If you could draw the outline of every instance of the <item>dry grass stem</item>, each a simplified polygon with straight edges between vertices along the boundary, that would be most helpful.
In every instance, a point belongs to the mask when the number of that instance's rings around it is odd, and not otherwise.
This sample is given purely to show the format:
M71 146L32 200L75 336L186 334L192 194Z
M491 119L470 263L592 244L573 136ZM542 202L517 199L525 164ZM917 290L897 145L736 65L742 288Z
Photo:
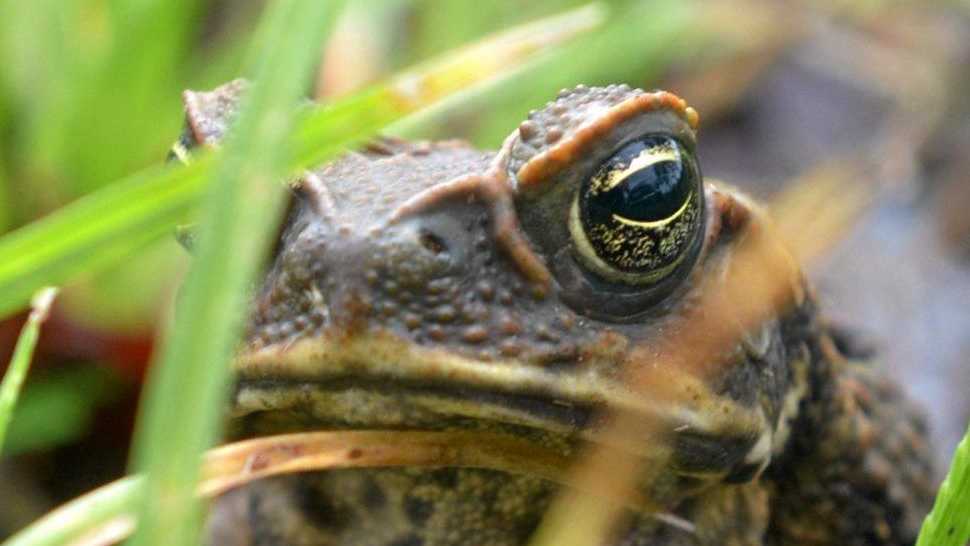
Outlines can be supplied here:
M109 546L120 542L130 536L134 530L136 523L134 517L126 515L111 520L97 527L87 534L77 540L71 542L69 546Z
M632 355L627 364L630 388L647 397L663 399L673 403L686 403L683 394L670 388L670 377L706 379L721 365L720 355L747 332L794 301L804 297L800 270L789 248L803 250L795 254L803 260L815 257L837 240L868 202L863 195L852 190L850 169L844 166L811 178L809 182L797 185L780 205L783 212L775 225L760 211L746 209L745 205L725 212L729 222L731 214L740 214L746 226L726 270L701 279L700 300L690 312L689 327L676 331L666 341L662 359L658 360L652 351ZM668 471L662 463L669 452L662 448L648 467L630 451L619 451L609 447L613 442L607 440L592 446L573 471L575 488L565 492L555 501L532 542L532 546L588 546L602 543L616 528L627 502L605 503L577 492L587 490L592 483L607 483L614 487L612 498L630 499L636 492L635 487L651 484L658 473ZM663 424L644 423L642 416L616 412L610 419L611 424L604 433L607 438L644 438L662 447ZM822 208L821 203L833 203L839 206ZM640 504L650 506L649 498Z
M531 442L508 435L483 432L427 432L374 430L368 431L307 432L266 437L229 444L209 451L205 458L198 493L206 497L214 497L229 490L266 477L292 473L320 471L339 468L405 467L461 467L480 468L533 476L570 487L590 485L584 496L616 502L637 502L637 497L613 498L613 489L595 483L573 482L570 467L571 459L559 453L539 447ZM102 546L124 540L136 528L131 514L125 514L98 525L80 539L72 542L72 546ZM121 482L114 482L86 496L118 486ZM72 506L83 506L85 497L73 501ZM58 512L52 512L49 517L58 517Z
M375 431L307 432L259 438L231 444L211 450L206 457L199 492L208 496L221 494L227 490L264 477L288 473L315 471L338 468L397 467L477 467L535 476L561 483L569 466L568 458L524 440L503 434L479 432Z
M583 7L515 27L507 31L458 49L434 61L433 70L421 64L413 70L390 81L388 99L399 104L402 109L415 110L414 104L426 104L457 89L463 89L482 79L482 74L505 74L514 61L529 58L537 53L563 43L602 24L606 17L606 7L599 3L592 3Z

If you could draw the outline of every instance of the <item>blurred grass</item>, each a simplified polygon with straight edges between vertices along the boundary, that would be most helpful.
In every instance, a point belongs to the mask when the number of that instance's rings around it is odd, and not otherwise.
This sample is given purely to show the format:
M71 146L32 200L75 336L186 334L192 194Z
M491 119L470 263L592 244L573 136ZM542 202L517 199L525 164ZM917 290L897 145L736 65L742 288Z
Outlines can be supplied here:
M228 363L242 329L249 289L264 259L283 206L284 188L280 183L291 161L287 145L298 110L322 44L343 3L312 0L280 0L268 4L252 46L250 68L256 79L246 93L236 125L211 176L213 180L203 206L198 255L186 280L176 328L168 336L153 367L143 401L133 449L133 468L147 475L132 545L195 544L200 541L201 505L195 494L202 454L216 439L229 376Z
M107 500L95 494L89 523L107 518L106 506L114 510L137 498L143 501L135 543L193 543L199 525L194 492L201 452L215 438L226 379L226 363L238 337L248 288L258 267L283 190L277 182L294 162L303 165L321 162L393 120L517 64L535 52L599 23L601 11L594 8L578 11L522 29L450 55L308 115L300 126L295 144L291 139L291 124L280 121L305 110L294 108L318 52L304 45L313 42L329 4L306 5L302 0L274 4L256 41L259 77L250 91L236 131L223 154L205 154L183 169L152 169L103 189L0 242L0 260L22 261L6 269L7 277L28 285L48 275L43 265L52 265L58 276L90 268L76 262L94 253L104 260L118 259L131 238L124 223L148 222L151 226L171 225L171 210L187 206L210 170L218 181L209 190L197 264L186 282L180 317L153 369L134 451L135 468L146 470L145 492L132 485ZM62 536L64 521L77 532L85 517L47 518L14 539L15 544L45 543L52 536ZM71 515L84 510L83 504L67 509ZM105 246L90 244L99 237L107 237ZM117 239L120 251L109 244ZM266 228L259 237L257 226Z
M537 60L530 66L487 91L456 106L443 105L424 118L415 118L409 124L394 127L392 132L405 137L451 138L459 133L478 146L495 148L527 114L528 110L539 107L555 96L559 89L579 84L596 85L625 82L638 87L648 87L670 65L693 54L712 39L696 25L701 13L698 4L676 0L648 0L638 2L610 1L610 19L599 32L589 34ZM456 21L457 30L475 35L482 27L475 28L476 21L502 20L515 10L507 3L488 3L477 9L482 18L461 17L461 3L444 2L444 8L420 10L424 18L417 23L427 31L426 43L419 41L418 48L451 47L461 34L443 20ZM547 6L538 3L522 9L538 11ZM434 33L429 30L439 26L446 27Z
M135 174L71 204L46 217L0 239L0 315L6 315L20 308L32 292L44 284L61 284L81 272L96 270L110 264L115 264L168 233L173 225L186 215L203 187L203 174L210 161L202 160L183 169L157 167Z
M182 170L165 167L151 167L77 201L38 222L0 239L0 315L9 313L19 308L41 284L62 284L83 271L99 270L114 264L168 233L172 225L185 218L201 191L205 180L203 172L211 166L209 158L203 157ZM321 161L337 149L336 143L349 125L360 127L367 125L371 132L399 115L393 106L397 98L385 88L378 86L364 92L343 103L311 116L300 125L294 156L296 164L307 165ZM519 89L533 89L535 78L523 82ZM318 116L327 116L327 121L321 124Z
M45 288L38 292L32 303L32 310L17 341L11 361L0 385L0 450L4 445L8 428L23 384L27 374L39 336L40 325L47 317L57 291L53 288Z
M110 403L118 397L123 386L116 375L103 367L88 364L34 374L22 392L1 453L5 456L51 448L78 441L90 429L98 409Z
M200 2L111 2L100 0L39 0L35 2L4 1L0 21L0 52L5 66L0 82L13 115L0 140L0 147L7 148L9 160L0 178L7 178L7 197L12 200L9 227L21 225L156 159L180 121L178 97L180 65L186 56L190 37L194 34ZM88 313L79 305L70 306L90 324L100 320L113 327L124 326L123 317L146 317L134 324L144 329L159 302L157 291L142 291L134 298L109 272L85 282L99 297L98 313ZM136 271L158 282L173 273L171 257L163 261L147 255L118 267L125 271ZM72 301L73 289L66 290L63 301ZM163 13L151 14L161 6Z
M970 424L966 433L956 450L950 468L945 479L939 489L932 511L924 521L916 546L963 546L970 543Z
M0 79L0 120L10 119L0 137L0 225L19 226L138 169L150 168L176 133L181 118L178 92L185 87L207 88L239 74L245 45L251 35L257 2L171 3L173 13L160 15L150 30L139 33L162 3L146 1L46 0L30 3L3 0L0 21L0 58L8 61ZM426 137L468 135L477 143L495 146L528 108L546 101L559 87L620 80L639 85L675 58L689 53L695 5L671 0L651 0L646 2L610 1L614 13L606 29L535 64L534 70L459 106L471 115L454 116L457 107L444 111L453 117L433 116L415 127ZM105 253L132 258L123 260L92 254L77 255L78 270L101 270L99 275L64 274L75 279L62 296L72 319L112 329L154 325L182 263L172 244L144 251L163 235L147 225L125 224L131 240L114 250L102 239L90 241L96 246L106 245ZM583 4L578 0L542 0L526 4L414 1L377 2L373 0L354 4L369 14L398 11L397 18L383 17L378 39L394 52L392 65L380 67L385 72L523 20ZM190 208L172 203L165 213L167 222L182 221ZM109 221L129 196L121 193L115 203L104 203L105 222ZM218 24L199 16L216 9ZM29 289L19 291L20 306L27 300ZM132 279L139 279L139 289L131 290ZM402 16L414 24L396 25ZM23 59L44 59L44 63L28 63ZM465 16L471 6L477 17Z
M58 115L41 117L38 121L38 150L45 150L47 163L59 166L70 165L71 175L66 190L68 199L80 196L149 162L166 140L164 135L177 132L180 120L170 114L178 109L179 83L174 77L187 53L199 20L198 14L204 3L192 0L143 0L120 2L69 2L46 2L55 6L69 5L75 8L80 25L61 25L60 29L72 29L76 34L62 35L63 55L54 56L65 61L56 92L62 97L52 99L63 108ZM82 53L72 49L79 43L92 44ZM18 3L24 9L32 9L31 3ZM158 128L146 135L144 127ZM131 138L140 134L147 138Z
M3 546L62 546L76 543L80 537L87 536L90 531L118 518L119 514L129 513L132 506L138 502L141 497L145 480L143 476L129 476L93 491L76 500L66 504L51 512L20 533L3 542Z

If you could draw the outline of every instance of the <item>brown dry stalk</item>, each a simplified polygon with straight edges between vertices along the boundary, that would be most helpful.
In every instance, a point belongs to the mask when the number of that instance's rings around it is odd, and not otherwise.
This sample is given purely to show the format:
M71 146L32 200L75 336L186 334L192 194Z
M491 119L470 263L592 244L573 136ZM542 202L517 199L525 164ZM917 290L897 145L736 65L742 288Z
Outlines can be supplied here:
M85 535L71 543L70 546L108 546L116 544L129 537L133 532L135 528L135 518L131 515L124 515L110 520L95 528Z
M516 26L511 29L457 49L435 60L432 70L428 70L428 66L422 65L390 81L388 99L410 111L417 105L425 105L453 91L467 88L471 84L482 80L481 74L503 74L517 61L562 43L576 36L594 29L605 21L607 11L604 5L594 2L573 10Z
M802 250L795 255L804 260L813 258L831 246L870 202L861 186L853 186L852 168L840 165L813 173L789 192L775 224L759 211L749 212L745 234L734 251L726 272L720 271L701 280L707 287L700 290L702 297L690 314L689 327L672 334L665 342L666 351L661 361L646 350L641 358L634 353L627 363L630 389L647 396L668 399L675 403L681 395L671 390L665 380L672 375L705 378L721 364L720 355L743 335L793 300L804 297L800 271L790 248ZM670 452L664 448L647 468L631 451L612 448L625 438L660 438L659 423L645 423L643 417L627 412L614 412L604 433L605 439L590 447L573 472L574 488L555 499L532 541L531 546L590 546L605 543L615 528L629 502L604 503L581 493L595 483L614 488L611 498L630 499L637 493L637 486L652 483L654 477L665 470L663 462Z
M207 496L218 495L230 489L261 478L280 474L340 468L399 467L477 467L535 476L561 483L568 474L569 460L566 456L509 435L486 432L467 432L377 431L307 432L259 438L235 443L211 450L206 456L200 493ZM595 486L593 491L608 496L608 491Z
M384 431L363 431L308 432L265 437L233 443L208 451L203 466L203 477L198 489L201 496L212 497L259 479L288 473L309 472L340 468L406 467L463 467L480 468L534 476L566 486L585 485L571 482L570 457L511 435L487 432L468 432ZM105 546L126 538L134 528L130 514L124 514L92 530L72 545L77 546ZM636 496L614 497L613 489L591 481L585 495L617 502L637 502Z
M775 198L771 206L772 216L777 219L778 236L795 256L798 263L807 264L818 258L830 249L875 200L883 189L881 181L871 179L874 175L866 172L864 158L860 156L851 156L825 163L796 178L784 191Z
M718 365L717 355L747 330L768 316L791 286L797 272L790 259L766 229L757 234L752 233L731 263L727 280L704 279L704 282L718 283L719 289L705 290L690 327L681 330L669 339L670 351L661 362L646 366L631 374L630 387L647 396L661 396L672 400L683 395L664 385L666 375L655 370L674 370L677 375L707 376L710 367ZM607 503L576 492L588 489L589 484L607 482L616 488L614 494L623 498L631 498L639 485L652 483L654 477L665 470L664 459L654 460L647 470L633 453L606 447L614 442L608 441L592 447L574 471L576 489L565 492L555 501L533 541L533 546L588 546L601 543L610 534L621 514L624 503ZM614 414L604 434L609 438L659 438L661 424L644 423L643 417L624 412ZM634 353L630 361L638 360Z

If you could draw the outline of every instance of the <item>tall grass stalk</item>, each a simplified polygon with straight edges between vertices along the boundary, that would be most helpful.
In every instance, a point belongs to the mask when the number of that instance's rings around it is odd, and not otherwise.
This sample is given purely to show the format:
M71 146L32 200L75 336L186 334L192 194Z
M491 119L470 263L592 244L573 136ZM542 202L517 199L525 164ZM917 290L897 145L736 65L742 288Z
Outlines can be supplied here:
M255 81L245 97L239 119L214 172L214 182L204 203L198 256L184 286L184 296L174 328L154 364L136 432L133 461L135 470L147 473L138 520L138 529L131 543L136 546L171 544L188 545L198 543L201 523L199 502L195 493L202 453L215 441L228 379L228 362L240 335L248 292L263 260L275 225L279 221L285 189L280 183L289 163L287 143L293 129L298 102L308 87L315 61L341 2L308 0L280 0L267 5L255 46Z
M62 546L74 543L82 536L87 536L91 530L131 513L130 507L138 502L143 492L144 476L130 476L102 487L56 509L4 542L2 546Z
M963 546L970 543L970 425L967 432L957 447L949 471L938 492L932 511L924 521L916 546Z
M51 306L58 290L54 288L44 288L35 295L32 305L32 309L18 339L10 362L0 387L0 451L2 451L7 430L21 389L31 362L39 336L40 326L47 317Z
M204 191L214 159L211 154L197 158L191 165L178 168L157 166L132 174L80 199L0 239L0 318L22 307L41 286L63 284L80 274L103 270L171 232L174 225L191 213ZM288 167L306 167L322 162L404 116L478 84L521 67L541 53L603 23L606 9L595 3L583 8L516 27L489 37L469 47L442 56L338 102L313 111L299 122L290 146L294 150ZM468 93L461 98L466 101L475 93Z
M234 220L249 204L263 209L254 213L267 222L273 217L265 199L281 188L272 183L290 168L320 163L406 115L525 64L538 54L602 23L605 10L596 5L517 27L398 75L359 94L310 112L290 132L284 127L263 127L251 106L268 104L285 120L293 109L273 90L255 85L224 153L203 154L185 168L153 168L123 179L0 240L0 314L18 308L24 292L43 280L62 279L121 260L137 248L170 231L175 221L191 211L213 171L218 186L210 192L203 217L199 260L184 289L178 322L153 373L151 392L145 398L134 457L134 469L154 472L147 482L141 475L108 492L98 491L56 511L9 540L4 546L63 544L95 526L132 511L132 504L141 499L139 513L151 523L141 526L140 543L185 544L197 539L198 519L195 504L176 495L191 494L200 452L215 436L225 380L225 362L238 334L245 279L253 277L231 269L242 263L254 270L261 255L252 227L252 216L242 217L242 225ZM281 70L273 54L281 44L266 45L278 37L271 29L287 26L272 13L262 31L261 80ZM273 5L276 14L297 4ZM263 156L274 142L278 153ZM273 94L272 99L259 99L259 92ZM285 27L291 38L295 29ZM183 522L181 529L169 524Z

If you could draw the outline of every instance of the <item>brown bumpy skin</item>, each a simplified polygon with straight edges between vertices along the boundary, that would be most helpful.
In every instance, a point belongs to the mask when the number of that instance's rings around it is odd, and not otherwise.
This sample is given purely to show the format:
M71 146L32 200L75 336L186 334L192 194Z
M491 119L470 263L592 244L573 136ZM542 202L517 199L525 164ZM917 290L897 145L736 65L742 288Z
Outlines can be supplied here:
M630 439L652 476L634 489L663 513L634 512L617 527L607 546L909 546L929 506L933 481L925 424L897 388L822 319L812 294L793 265L780 284L785 292L771 316L722 338L716 329L744 321L729 312L703 324L706 296L731 294L725 280L745 240L769 229L768 217L750 199L697 173L689 179L699 221L691 223L690 243L670 274L641 284L627 282L640 271L613 276L605 259L583 254L574 220L584 180L626 143L652 134L676 138L685 154L694 154L698 115L675 95L620 86L567 89L517 128L498 152L480 151L461 141L413 143L388 138L302 174L292 185L294 197L272 262L254 299L244 346L236 360L231 436L242 437L303 430L453 430L503 434L567 458L587 452L588 443L603 441L603 410L624 409L644 422L645 437ZM342 470L262 479L214 502L207 531L212 546L526 546L556 492L557 485L536 477L482 468L379 468ZM186 93L188 128L172 154L187 161L192 147L218 145L246 85L236 82L209 93ZM684 338L702 344L717 339L717 350L695 365L684 363ZM624 378L628 372L644 380L635 391Z
M935 487L925 418L901 392L900 388L881 372L875 363L859 359L848 359L839 353L831 339L822 333L812 346L815 359L810 382L811 393L804 402L805 407L793 429L799 431L784 458L772 466L767 474L776 500L772 507L773 515L766 543L772 545L907 546L913 544L923 517L932 503Z

